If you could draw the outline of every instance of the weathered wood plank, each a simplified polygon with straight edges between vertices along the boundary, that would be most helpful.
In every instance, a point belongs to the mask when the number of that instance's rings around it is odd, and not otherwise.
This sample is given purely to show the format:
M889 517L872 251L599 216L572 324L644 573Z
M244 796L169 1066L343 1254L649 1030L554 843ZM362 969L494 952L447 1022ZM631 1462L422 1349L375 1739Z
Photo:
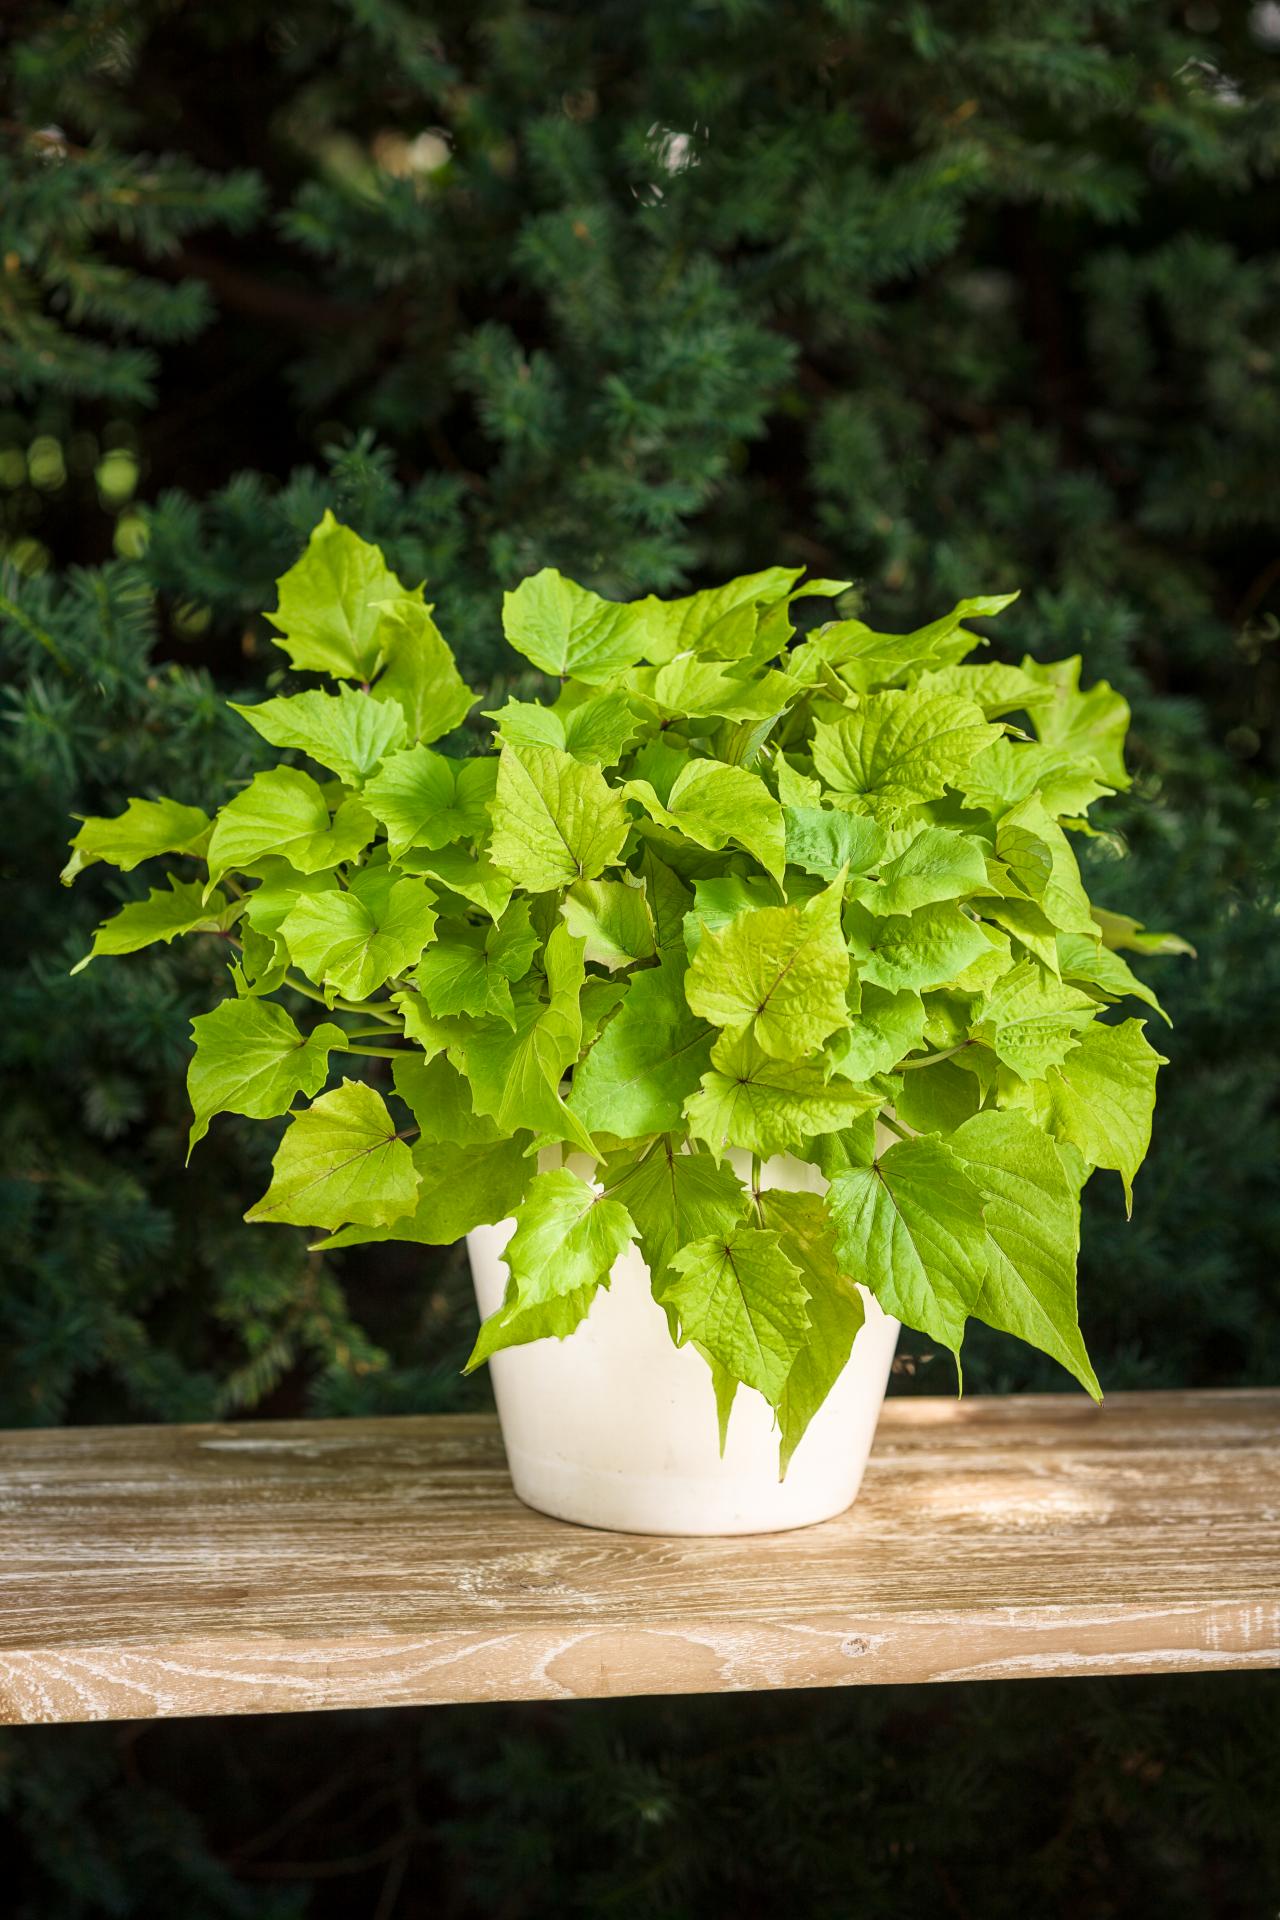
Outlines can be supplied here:
M0 1720L24 1722L1072 1674L1185 1671L1280 1664L1280 1392L1117 1396L1099 1411L1081 1397L889 1401L859 1503L844 1518L801 1533L737 1540L629 1538L573 1528L525 1511L511 1493L495 1424L483 1417L22 1432L0 1435Z

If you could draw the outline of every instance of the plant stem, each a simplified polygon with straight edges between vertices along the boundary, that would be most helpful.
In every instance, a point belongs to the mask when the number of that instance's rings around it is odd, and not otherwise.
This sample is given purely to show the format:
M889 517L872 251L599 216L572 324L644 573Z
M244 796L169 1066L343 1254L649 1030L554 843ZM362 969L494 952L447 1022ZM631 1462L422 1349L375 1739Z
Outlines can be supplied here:
M394 1013L381 1014L376 1006L336 998L330 1006L321 992L290 970L285 974L284 985L332 1011L336 1010L364 1016L380 1021L382 1028L392 1028L400 1033L403 1029Z
M917 1059L911 1059L900 1062L894 1071L904 1071L925 1068L954 1056L972 1044L968 1039L951 1048L933 1053Z
M601 1188L598 1198L602 1198L622 1187L635 1175L652 1154L660 1143L661 1135L649 1145L637 1161L608 1186Z
M387 1047L377 1047L355 1046L348 1045L344 1050L349 1053L369 1057L384 1058L394 1060L401 1058L409 1057L407 1050Z
M907 1140L912 1137L898 1122L882 1110L877 1117L879 1123L903 1140Z
M323 994L306 982L289 971L287 971L282 984L304 996L322 1005L326 1005Z

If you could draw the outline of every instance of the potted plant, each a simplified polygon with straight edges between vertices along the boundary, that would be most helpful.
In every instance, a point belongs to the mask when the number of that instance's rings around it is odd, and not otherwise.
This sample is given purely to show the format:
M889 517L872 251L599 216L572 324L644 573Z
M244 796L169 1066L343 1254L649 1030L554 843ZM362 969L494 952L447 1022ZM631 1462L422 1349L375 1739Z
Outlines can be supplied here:
M1080 661L961 664L980 642L964 622L997 614L1014 595L967 600L919 632L888 636L845 618L794 639L791 604L845 588L779 567L680 599L611 603L546 569L504 596L506 638L554 687L549 701L508 700L489 715L491 735L459 730L476 704L424 601L363 541L326 514L269 615L293 670L334 681L236 709L288 762L259 773L214 815L167 799L132 799L121 817L83 821L64 878L99 860L127 870L161 855L179 866L98 928L88 960L191 934L220 936L231 948L228 996L193 1022L192 1146L220 1113L288 1119L267 1190L245 1217L318 1229L321 1248L392 1239L439 1245L467 1236L483 1320L470 1365L490 1360L516 1490L534 1507L624 1531L733 1532L800 1526L838 1512L856 1496L901 1320L958 1354L970 1316L1034 1343L1099 1395L1076 1315L1079 1190L1098 1167L1131 1184L1147 1148L1159 1056L1121 1002L1158 1003L1121 954L1180 946L1088 901L1070 843L1095 799L1125 785L1126 702L1103 683L1080 690Z

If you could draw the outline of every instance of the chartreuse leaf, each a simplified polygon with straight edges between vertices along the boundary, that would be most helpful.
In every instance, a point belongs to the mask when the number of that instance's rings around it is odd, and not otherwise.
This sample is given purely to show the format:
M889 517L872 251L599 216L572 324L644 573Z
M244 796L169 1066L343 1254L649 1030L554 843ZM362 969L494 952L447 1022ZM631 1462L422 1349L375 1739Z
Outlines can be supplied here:
M1056 930L1095 936L1096 926L1074 854L1066 835L1037 796L1033 796L1009 811L1002 824L1005 831L1018 827L1032 833L1049 852L1049 870L1035 894L1035 903Z
M459 675L453 653L440 634L429 609L418 598L404 597L384 603L377 637L387 664L370 691L373 700L399 709L405 721L407 739L427 746L458 728L478 699Z
M637 1229L641 1251L649 1270L655 1295L662 1302L673 1256L684 1245L711 1235L728 1236L747 1213L747 1194L730 1166L719 1164L707 1153L683 1151L674 1131L658 1139L651 1149L611 1157L606 1167L608 1189L621 1199Z
M416 970L415 983L432 1014L442 1016L464 1014L480 1018L494 1016L514 1027L515 1016L510 983L523 978L528 972L540 942L531 925L527 901L513 902L500 922L486 929L451 924L424 954Z
M1131 917L1094 905L1090 911L1105 946L1111 950L1130 950L1149 955L1195 955L1195 949L1178 935L1167 932L1147 931L1141 922Z
M995 841L996 856L1018 887L1030 898L1037 899L1043 894L1052 875L1054 862L1053 850L1044 837L1007 815L997 826Z
M515 891L510 878L495 868L483 849L474 855L463 848L449 846L434 851L412 850L401 856L399 863L405 872L420 874L446 888L477 907L496 922L505 911Z
M343 686L336 696L316 689L250 706L229 703L262 737L275 746L302 751L352 784L361 784L394 748L403 746L407 735L404 718L397 708L372 701L367 694Z
M1101 778L1093 761L1082 763L1067 750L1029 743L1016 744L1004 737L982 750L952 782L970 804L998 818L1009 810L1038 794L1049 814L1083 815L1094 800L1111 790L1110 784Z
M1076 1044L1083 1028L1096 1014L1096 1004L1086 994L1053 978L1033 959L1025 959L997 981L980 1011L973 1032L990 1046L1002 1063L1023 1080L1039 1080L1051 1066L1059 1065Z
M808 1328L808 1290L797 1266L780 1251L777 1233L739 1225L727 1234L707 1235L678 1250L671 1258L663 1300L679 1317L682 1336L733 1379L759 1391L771 1405L777 1405Z
M520 1209L517 1228L503 1255L523 1305L535 1304L607 1281L613 1266L636 1237L636 1229L625 1206L619 1200L603 1196L573 1172L564 1168L537 1174Z
M648 601L649 624L644 657L653 664L663 664L689 651L716 658L739 658L753 650L757 626L756 608L769 608L790 597L804 569L775 567L670 601ZM843 591L847 583L817 582L800 592L822 590Z
M424 1057L429 1061L445 1053L455 1065L461 1067L465 1045L477 1029L475 1022L463 1016L433 1016L416 987L392 988L390 1001L403 1020L407 1037L422 1049Z
M1131 718L1128 703L1104 681L1099 681L1085 693L1078 688L1082 664L1080 655L1046 665L1028 657L1022 663L1023 670L1053 698L1035 706L1032 716L1037 736L1045 746L1068 753L1075 762L1092 762L1109 788L1124 789L1131 785L1124 763L1124 744Z
M617 603L602 598L547 567L503 596L503 629L509 643L542 671L599 686L641 659L651 618L651 602Z
M864 985L873 984L895 993L908 989L918 992L952 983L990 949L981 927L954 903L944 902L918 909L911 915L878 918L856 903L847 908L843 922L855 968Z
M967 1056L936 1060L920 1070L903 1071L901 1085L894 1099L895 1115L902 1125L919 1134L940 1133L947 1136L978 1111L983 1101L983 1085L977 1074L966 1069L962 1062Z
M1001 731L987 722L974 702L951 695L925 696L913 692L889 691L866 696L855 710L834 722L820 721L815 725L812 750L815 768L836 796L872 812L896 812L939 797Z
M279 768L256 774L249 786L222 809L214 824L207 855L211 884L233 869L243 871L270 856L282 859L304 874L335 868L362 851L375 836L374 817L360 804L349 798L341 803L331 821L323 790L309 775L297 769Z
M923 628L906 635L880 634L858 620L838 622L821 629L792 654L787 669L808 684L821 684L826 674L834 674L842 685L861 695L873 686L898 681L917 669L949 667L962 659L979 641L963 626L967 619L993 617L1019 596L1013 595L977 596L961 601L949 614Z
M846 1127L819 1137L808 1143L803 1157L815 1165L828 1181L837 1173L853 1167L868 1167L873 1164L877 1150L879 1123L876 1112L870 1110Z
M1048 1071L1044 1080L1011 1090L1010 1104L1028 1109L1038 1124L1078 1150L1089 1164L1121 1173L1128 1211L1132 1209L1132 1183L1148 1149L1158 1067L1168 1063L1146 1041L1143 1020L1131 1019L1114 1026L1095 1022L1061 1063Z
M528 1132L502 1139L492 1119L474 1114L467 1082L447 1061L406 1053L395 1060L393 1071L396 1092L412 1110L420 1135L413 1147L413 1162L420 1180L414 1211L384 1227L348 1227L318 1244L326 1248L398 1239L428 1245L450 1245L479 1224L493 1224L511 1215L523 1197L534 1171Z
M339 678L370 681L385 658L384 608L386 603L410 594L386 564L380 551L337 522L331 512L326 512L299 560L278 582L279 607L266 616L281 636L277 641L297 669L315 669Z
M95 958L104 955L125 955L159 942L169 943L176 937L194 932L222 931L234 921L240 910L238 903L229 903L224 895L216 891L206 900L200 883L183 884L168 875L166 888L151 889L145 900L129 903L97 928L91 950L70 971L77 975Z
M797 1267L809 1294L807 1309L810 1324L787 1376L786 1385L777 1406L780 1435L780 1477L784 1477L796 1447L846 1365L866 1315L855 1283L843 1272L835 1246L834 1228L824 1200L815 1194L766 1189L758 1196L764 1227L777 1234L780 1251Z
M902 851L879 867L877 879L857 882L856 895L874 914L909 914L920 907L962 898L986 886L986 854L980 840L948 828L925 826Z
M729 874L695 880L694 905L684 918L684 943L689 960L697 954L704 932L721 930L745 912L776 905L776 887L763 876Z
M789 863L829 880L845 869L852 875L865 874L875 868L885 849L887 839L881 827L869 817L807 805L784 805L786 858Z
M460 840L476 841L487 838L490 827L489 809L496 787L498 764L492 757L457 761L421 745L392 755L363 791L362 802L387 829L389 857L397 862L408 848L440 849Z
M781 715L801 691L794 680L779 671L757 673L723 662L683 656L663 666L638 668L626 677L627 692L656 715L713 718L735 721L760 720Z
M822 783L791 760L780 748L774 748L772 766L777 794L784 809L810 810L819 812L823 811L824 789ZM842 859L837 864L835 871L846 862ZM852 872L856 864L851 860L849 864Z
M575 1072L568 1106L590 1133L633 1139L678 1129L683 1101L694 1092L708 1066L714 1034L711 1028L691 1011L684 992L684 969L680 956L672 954L659 965L633 974L620 1010Z
M185 806L170 799L150 800L131 799L119 817L86 817L70 844L72 853L60 876L64 885L70 885L79 872L98 861L106 862L124 871L131 871L146 859L168 853L201 853L211 823L208 815L198 808Z
M485 716L493 720L501 744L517 746L547 746L566 752L576 759L606 768L615 765L637 732L637 722L628 698L622 692L606 692L569 704L564 694L554 707L511 699L504 707Z
M684 953L684 921L692 903L692 896L683 882L666 863L662 861L649 844L642 847L637 868L637 876L644 881L647 901L653 920L656 951L661 955L673 951Z
M260 883L247 894L244 906L244 920L254 932L272 942L279 962L287 965L289 958L288 947L280 936L280 927L302 894L323 892L333 888L332 873L300 874L283 860L267 860L259 863Z
M799 1150L811 1137L848 1127L859 1115L883 1105L883 1092L855 1086L840 1078L827 1078L828 1066L823 1060L778 1061L763 1053L750 1035L723 1034L713 1047L710 1070L703 1075L699 1091L686 1100L685 1113L690 1134L706 1143L718 1160L731 1145L764 1156Z
M559 909L572 935L585 941L585 959L588 964L597 964L613 970L653 956L655 949L655 932L643 882L637 883L628 876L620 881L581 880L568 887Z
M948 666L923 672L913 681L914 689L924 694L949 693L970 699L980 706L988 720L1017 710L1030 712L1053 702L1053 690L1040 682L1025 668L998 662L984 662Z
M293 1118L273 1161L273 1178L267 1193L245 1216L246 1220L335 1228L343 1224L386 1225L413 1211L419 1180L409 1148L399 1137L381 1095L364 1083L344 1080L339 1087L317 1099L312 1106Z
M582 1020L581 1052L583 1056L592 1047L626 995L628 987L628 979L591 975L585 980L580 1003Z
M1091 987L1110 999L1116 1000L1129 996L1136 997L1156 1011L1167 1024L1172 1024L1151 987L1132 972L1120 955L1104 945L1101 938L1091 939L1087 934L1059 934L1056 945L1062 979Z
M522 987L514 996L515 1026L511 1031L498 1022L478 1029L464 1040L465 1064L476 1112L492 1116L504 1133L524 1128L552 1140L570 1141L595 1158L600 1158L589 1133L565 1105L560 1093L561 1079L580 1051L582 1030L580 998L585 973L581 942L575 941L561 921L551 932L544 952L549 997L543 1001L533 988Z
M595 879L620 860L630 826L621 795L609 788L600 770L553 748L507 748L501 754L492 811L493 835L490 851L494 864L509 874L518 886L530 892L543 892L568 886L581 879Z
M549 1334L565 1335L580 1322L600 1286L608 1284L612 1267L635 1237L636 1230L623 1204L601 1196L571 1171L562 1169L536 1175L519 1210L516 1229L503 1254L512 1276L502 1306L484 1324L466 1367L468 1373L498 1350Z
M521 1305L515 1283L509 1282L501 1307L484 1321L464 1371L469 1374L499 1351L545 1338L563 1339L572 1334L587 1316L599 1290L598 1286L583 1287L575 1293L562 1295L528 1306Z
M238 962L232 963L231 972L237 995L241 997L263 996L276 992L285 981L288 970L288 955L282 944L258 933L250 926L242 925L239 936L240 946Z
M984 922L990 923L1015 940L1048 971L1058 975L1057 933L1051 922L1035 902L1025 898L1007 896L1000 898L985 897L981 902Z
M855 1273L887 1311L959 1354L966 1319L974 1310L985 1282L988 1261L982 1194L959 1155L941 1140L930 1137L903 1141L891 1147L871 1166L837 1173L830 1183L829 1199L841 1265Z
M761 779L744 768L707 760L688 760L674 781L664 805L649 780L632 779L625 790L628 797L637 800L651 819L709 850L721 850L731 842L752 854L768 872L780 881L786 862L783 811Z
M713 1024L737 1034L749 1030L761 1051L772 1058L794 1061L818 1050L829 1035L848 1024L849 955L841 929L842 874L823 892L802 904L747 911L717 930L704 933L686 978L686 993L691 1010Z
M468 1080L444 1057L425 1059L421 1055L407 1051L398 1055L392 1069L396 1094L411 1108L423 1143L455 1143L461 1146L495 1141L500 1135L492 1118L474 1113Z
M192 1023L195 1052L188 1068L187 1087L194 1117L190 1135L191 1149L206 1135L211 1118L223 1111L258 1119L272 1117L288 1111L299 1092L309 1097L317 1093L327 1078L329 1052L347 1046L343 1030L334 1023L322 1023L304 1036L282 1006L257 999L227 999L208 1014L196 1016Z
M851 1080L864 1082L888 1072L922 1043L926 1009L919 993L906 988L893 991L865 982L861 988L859 1010L852 1015L848 1030L838 1035L829 1050L835 1069Z
M388 981L414 967L434 932L437 918L432 891L417 878L397 878L387 867L372 867L353 873L346 887L301 894L279 929L293 959L313 981L324 986L330 1002L339 995L352 999L365 999Z
M478 1225L495 1224L512 1215L522 1200L534 1169L529 1154L531 1135L522 1132L509 1139L497 1138L466 1144L419 1141L413 1145L412 1160L420 1181L413 1211L382 1227L349 1226L313 1244L325 1250L362 1244L401 1241L430 1246L451 1246Z
M1066 1367L1096 1400L1102 1395L1080 1331L1076 1303L1076 1261L1079 1237L1079 1198L1055 1144L1022 1113L988 1111L973 1116L955 1131L950 1144L983 1194L988 1263L984 1283L972 1312L987 1325L1022 1338Z

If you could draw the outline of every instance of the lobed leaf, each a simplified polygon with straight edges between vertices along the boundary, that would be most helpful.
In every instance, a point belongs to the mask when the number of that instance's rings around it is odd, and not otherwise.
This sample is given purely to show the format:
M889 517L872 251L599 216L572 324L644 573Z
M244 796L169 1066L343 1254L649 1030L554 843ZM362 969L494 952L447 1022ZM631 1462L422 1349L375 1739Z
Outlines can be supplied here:
M808 1291L798 1268L780 1251L777 1233L740 1225L727 1234L712 1234L688 1244L672 1256L663 1298L679 1318L682 1336L732 1379L758 1390L771 1405L777 1405L808 1328Z
M829 1198L839 1256L845 1270L856 1272L885 1310L959 1354L967 1318L973 1312L986 1280L987 1252L982 1193L959 1154L942 1141L930 1137L900 1141L869 1166L838 1172L830 1183Z
M779 1061L765 1054L749 1035L724 1034L712 1048L711 1068L703 1075L699 1090L686 1100L684 1111L691 1136L705 1142L719 1161L732 1146L766 1157L804 1149L812 1137L846 1128L863 1113L877 1109L883 1104L883 1090L864 1088L830 1075L829 1064L821 1060Z
M347 1047L344 1031L334 1023L322 1023L304 1035L281 1006L257 999L230 999L191 1022L195 1049L188 1070L187 1091L194 1114L189 1145L191 1149L206 1135L211 1118L223 1111L258 1119L269 1118L288 1111L299 1093L312 1097L322 1088L328 1075L330 1051Z
M267 858L283 859L303 875L336 868L362 852L375 835L374 817L353 798L343 799L331 819L323 790L310 776L299 770L283 767L256 774L246 789L222 809L214 823L207 854L211 885L231 870L246 871Z
M229 703L270 745L302 751L355 786L365 781L392 750L403 745L406 737L405 719L398 709L372 701L368 695L344 686L337 695L313 690L248 706Z
M678 1130L684 1100L694 1092L709 1064L714 1032L690 1008L684 992L684 967L679 956L668 956L660 965L634 974L619 1011L576 1071L567 1105L590 1134L606 1134L625 1140Z
M630 826L621 795L609 788L600 770L553 748L505 748L501 754L492 809L493 835L490 852L494 864L508 874L517 886L531 893L546 892L598 877L608 868L619 863Z
M324 986L330 1005L337 996L361 1001L415 965L433 934L437 920L432 891L416 878L396 878L388 867L371 867L353 874L345 888L336 885L322 891L302 893L279 928L290 954L311 980Z
M266 616L279 633L277 641L297 670L314 669L338 678L370 682L389 652L386 606L406 597L421 600L421 588L411 594L386 565L382 553L326 512L299 560L278 582L278 609Z
M462 840L473 842L488 839L491 808L498 775L498 762L492 758L457 761L421 745L390 755L378 775L365 786L361 801L387 830L389 858L398 862L409 849L438 850Z
M91 817L84 820L70 844L71 856L60 874L63 885L70 885L81 870L97 862L104 862L130 872L144 860L167 853L192 854L202 852L210 827L210 817L199 808L185 806L171 799L149 800L132 798L121 815L112 818Z
M413 597L401 597L381 604L382 620L376 634L386 665L369 691L372 700L400 710L410 742L428 745L459 728L478 699L459 674L453 654L437 628L429 608Z
M273 1179L265 1196L245 1214L246 1220L334 1228L345 1224L386 1225L412 1211L420 1179L408 1146L399 1136L381 1095L364 1083L344 1080L339 1087L317 1099L310 1107L293 1118L273 1161Z
M77 975L97 956L130 954L155 943L169 943L175 938L192 932L221 932L234 922L240 911L239 903L231 903L217 890L209 894L197 883L183 884L168 875L166 888L151 889L145 900L129 903L97 927L90 951L70 971Z
M735 1035L749 1031L760 1050L772 1058L793 1061L815 1052L833 1032L848 1025L849 954L840 925L844 875L840 875L820 894L803 904L750 910L703 935L686 977L686 995L693 1012Z

